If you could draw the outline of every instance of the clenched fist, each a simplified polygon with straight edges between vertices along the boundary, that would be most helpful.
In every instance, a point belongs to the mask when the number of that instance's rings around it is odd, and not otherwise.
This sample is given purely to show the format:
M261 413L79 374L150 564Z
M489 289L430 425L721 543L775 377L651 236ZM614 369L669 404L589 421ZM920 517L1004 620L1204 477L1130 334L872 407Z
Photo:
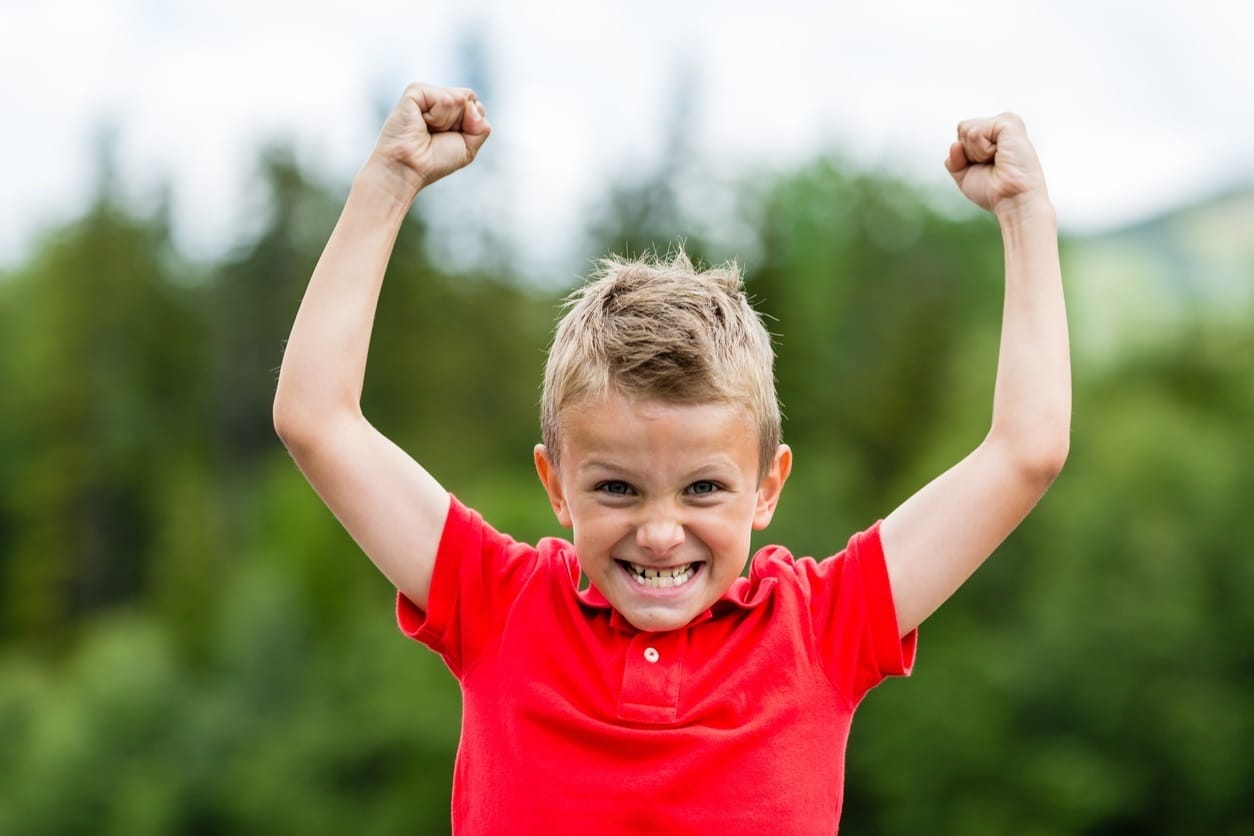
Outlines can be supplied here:
M999 219L1033 201L1048 199L1042 168L1021 119L1014 114L1004 113L992 118L966 120L958 124L958 139L950 147L946 166L965 196L979 206L996 214Z
M416 191L470 163L486 140L491 130L483 103L478 101L474 92L465 88L444 88L415 83L408 86L384 124L372 156L373 161L383 164Z

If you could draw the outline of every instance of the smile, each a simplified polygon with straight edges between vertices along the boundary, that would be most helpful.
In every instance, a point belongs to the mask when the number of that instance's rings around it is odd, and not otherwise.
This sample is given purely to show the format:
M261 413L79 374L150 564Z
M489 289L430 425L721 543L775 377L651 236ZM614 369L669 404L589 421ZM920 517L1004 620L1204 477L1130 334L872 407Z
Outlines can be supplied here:
M701 564L696 562L663 569L657 569L645 567L626 561L619 561L639 585L654 588L664 588L682 586L694 577Z

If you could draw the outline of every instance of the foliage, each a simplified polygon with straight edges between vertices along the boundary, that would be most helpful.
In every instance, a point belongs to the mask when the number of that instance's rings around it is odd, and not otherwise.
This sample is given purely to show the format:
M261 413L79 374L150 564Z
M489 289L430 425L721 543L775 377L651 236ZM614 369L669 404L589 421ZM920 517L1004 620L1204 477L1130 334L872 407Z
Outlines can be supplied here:
M459 693L437 658L400 638L391 625L391 594L296 472L270 429L269 405L283 341L340 198L276 150L261 158L271 206L255 239L215 264L194 267L179 257L161 217L143 217L105 188L82 218L47 234L33 256L0 281L0 833L396 833L446 830ZM1074 440L1069 468L1036 512L955 599L924 626L916 678L880 687L860 711L850 748L845 830L887 834L1254 833L1250 798L1254 608L1254 524L1246 499L1253 493L1254 311L1243 322L1195 320L1179 342L1090 367L1078 356ZM797 464L771 535L802 553L826 554L974 445L988 423L1000 304L1000 245L992 222L942 217L908 186L824 160L745 192L746 223L758 238L748 281L779 338L778 378ZM418 218L402 230L381 305L363 402L374 421L500 527L526 540L557 532L530 467L542 354L561 293L536 291L504 272L460 274L434 264ZM667 172L614 191L590 237L643 249L710 220L683 217Z

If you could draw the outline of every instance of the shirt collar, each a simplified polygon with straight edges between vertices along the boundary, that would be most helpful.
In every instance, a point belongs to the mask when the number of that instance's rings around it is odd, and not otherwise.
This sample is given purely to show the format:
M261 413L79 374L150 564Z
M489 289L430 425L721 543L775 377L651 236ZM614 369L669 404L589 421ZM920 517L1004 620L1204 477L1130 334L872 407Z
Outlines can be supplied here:
M686 627L691 627L709 620L721 613L732 609L751 610L763 604L769 596L769 591L774 585L774 579L757 579L752 572L749 578L741 577L736 579L728 590L709 608L696 616ZM586 589L580 590L581 573L572 551L570 565L570 577L576 597L585 608L609 612L610 626L624 632L640 632L622 616L596 587L590 583Z

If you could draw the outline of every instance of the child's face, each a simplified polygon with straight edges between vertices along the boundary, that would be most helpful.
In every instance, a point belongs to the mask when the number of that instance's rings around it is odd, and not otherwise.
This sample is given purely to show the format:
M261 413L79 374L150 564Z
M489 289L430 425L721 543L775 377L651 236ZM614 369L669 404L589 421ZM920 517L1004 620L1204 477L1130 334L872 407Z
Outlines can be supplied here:
M724 404L681 405L652 400L636 401L615 392L600 402L580 405L565 412L558 467L542 445L536 448L536 464L560 523L573 530L573 542L583 572L619 613L640 630L659 631L679 628L710 607L741 573L749 555L751 529L762 529L769 523L792 461L788 448L781 445L764 478L759 482L757 425L743 408Z

